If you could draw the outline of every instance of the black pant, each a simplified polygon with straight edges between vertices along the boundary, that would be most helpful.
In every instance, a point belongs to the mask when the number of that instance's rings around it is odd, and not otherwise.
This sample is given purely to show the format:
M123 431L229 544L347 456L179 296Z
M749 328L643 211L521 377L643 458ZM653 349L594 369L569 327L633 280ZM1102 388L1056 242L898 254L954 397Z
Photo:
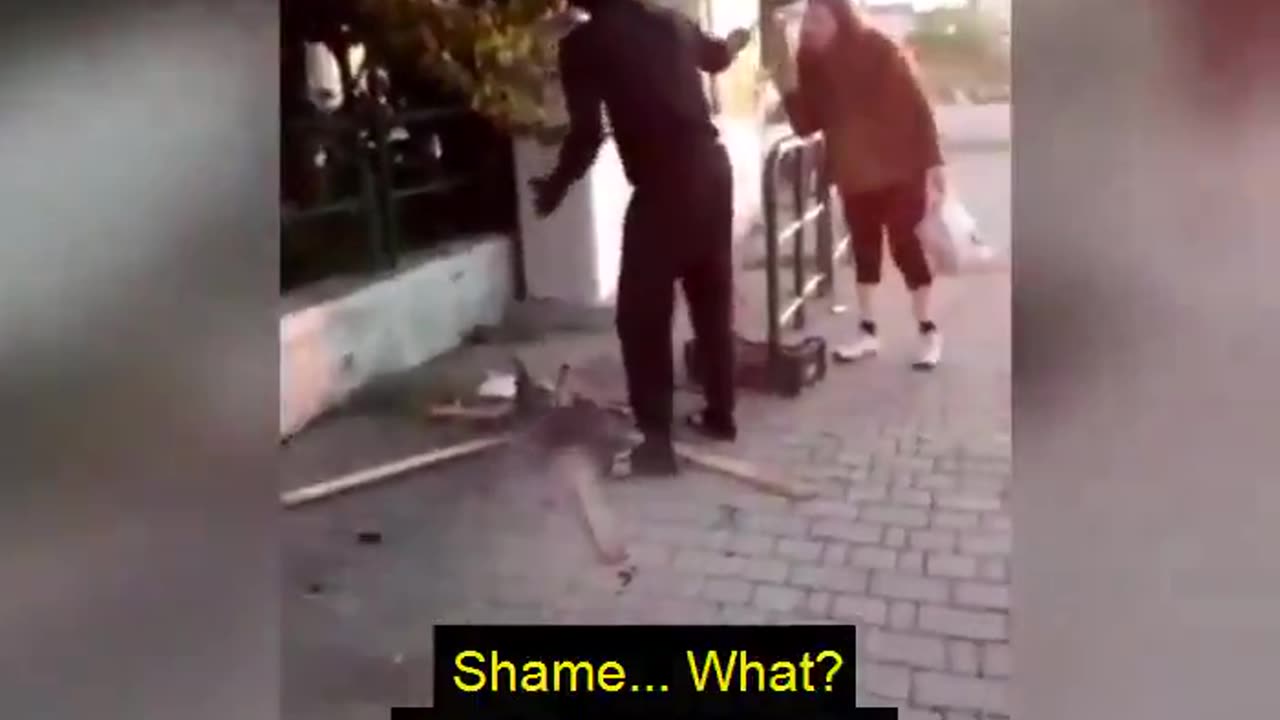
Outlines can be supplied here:
M851 232L852 252L858 284L874 285L880 282L883 249L886 234L891 255L902 274L908 288L914 290L931 285L932 274L916 229L926 210L927 193L925 173L921 173L918 177L909 182L877 190L842 194L845 216Z
M729 158L722 145L709 143L707 148L671 155L671 167L637 185L626 213L617 305L617 327L627 379L629 398L639 429L647 435L669 434L672 425L674 382L673 349L674 284L681 283L703 363L704 387L709 415L731 420L734 408L732 219L733 215L733 183Z

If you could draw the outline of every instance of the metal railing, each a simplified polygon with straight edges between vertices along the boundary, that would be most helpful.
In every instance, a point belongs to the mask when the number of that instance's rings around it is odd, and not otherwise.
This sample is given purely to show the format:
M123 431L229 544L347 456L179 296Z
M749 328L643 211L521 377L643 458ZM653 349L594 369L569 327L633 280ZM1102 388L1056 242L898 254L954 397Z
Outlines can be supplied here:
M846 231L837 241L833 196L824 156L824 147L821 135L806 138L790 135L777 140L771 147L764 162L763 181L766 262L767 336L770 367L778 367L784 325L799 330L806 325L806 304L815 298L832 296L835 291L835 269L837 260L849 251L850 236ZM789 240L792 244L792 292L784 304L781 286L781 244ZM811 230L815 236L816 273L810 277L806 260L806 239ZM789 222L780 226L779 194L786 196L792 205Z
M281 216L282 231L293 229L304 223L342 216L363 218L363 239L367 246L367 271L375 272L395 268L405 252L404 231L398 207L406 201L421 196L447 194L483 181L494 169L478 164L462 172L446 172L439 167L424 180L404 182L407 159L393 145L405 137L419 138L432 135L436 126L467 115L467 108L451 106L393 112L383 107L368 111L353 110L291 120L285 131L314 138L311 144L329 158L316 176L326 182L347 179L346 187L340 189L337 197L328 197L314 204L282 207Z

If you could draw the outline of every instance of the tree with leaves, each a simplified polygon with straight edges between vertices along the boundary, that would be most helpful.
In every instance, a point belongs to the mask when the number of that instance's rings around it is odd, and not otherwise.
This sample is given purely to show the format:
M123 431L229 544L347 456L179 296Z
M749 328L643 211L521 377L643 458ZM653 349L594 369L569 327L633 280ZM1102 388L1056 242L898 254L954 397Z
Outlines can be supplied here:
M1010 55L998 21L985 13L969 7L956 8L942 8L921 14L914 29L906 39L906 44L912 52L930 84L955 87L978 87L1008 84L1011 72Z
M416 58L420 69L467 99L472 109L509 133L542 132L558 124L554 113L556 81L557 22L567 11L565 0L362 0L365 14L389 53Z

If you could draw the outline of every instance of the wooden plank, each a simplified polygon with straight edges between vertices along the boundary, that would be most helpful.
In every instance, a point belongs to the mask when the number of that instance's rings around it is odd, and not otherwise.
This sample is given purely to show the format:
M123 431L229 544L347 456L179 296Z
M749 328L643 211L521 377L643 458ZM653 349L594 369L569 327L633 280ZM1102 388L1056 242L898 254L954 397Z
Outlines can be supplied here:
M375 484L401 475L408 472L424 468L450 460L472 455L506 444L511 440L509 435L500 435L481 438L415 455L404 459L344 475L340 477L286 492L281 497L282 504L289 508L316 501Z
M514 411L514 406L510 403L469 407L456 403L443 405L435 405L428 407L427 415L433 419L456 420L499 420L511 415Z
M731 477L764 492L795 500L807 500L817 496L817 489L810 484L787 480L765 472L753 463L711 452L687 443L675 442L674 447L677 456L702 468ZM623 417L632 418L630 407L617 403L608 403L603 405L605 409ZM640 441L640 435L634 432L631 437L635 441Z
M552 473L567 481L577 498L588 531L601 559L607 563L620 563L628 557L616 518L606 501L598 482L598 469L588 454L576 448L570 448L557 453L552 462Z
M753 463L707 451L691 445L678 442L674 444L677 456L700 467L731 477L764 492L796 500L812 499L817 496L816 488L808 484L787 480L763 471Z

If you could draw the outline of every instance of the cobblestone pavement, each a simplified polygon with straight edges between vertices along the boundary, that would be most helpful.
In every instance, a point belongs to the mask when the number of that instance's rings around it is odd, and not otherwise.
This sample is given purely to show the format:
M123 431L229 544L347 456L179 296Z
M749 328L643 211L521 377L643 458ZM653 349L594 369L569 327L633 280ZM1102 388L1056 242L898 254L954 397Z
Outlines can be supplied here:
M607 498L625 526L631 557L625 568L599 565L571 501L527 453L493 453L284 515L284 717L311 720L383 720L389 704L423 704L430 700L431 628L436 623L856 623L860 629L860 670L864 693L874 702L901 706L905 720L968 720L1008 716L1009 639L1010 472L1010 290L1007 276L975 278L940 286L939 318L948 340L945 364L930 375L907 369L912 334L900 283L888 272L883 313L886 347L881 357L855 367L834 366L824 382L795 401L748 395L741 404L742 439L724 450L817 483L821 497L797 504L753 492L727 478L688 471L679 480L606 483ZM422 420L358 412L308 431L285 453L285 485L314 479L327 456L327 475L406 454L426 441ZM563 358L617 369L613 338L588 336L526 348L525 357L546 374ZM812 331L836 338L854 319L816 311ZM760 317L757 292L747 291L739 317ZM379 532L377 544L358 543L357 534ZM750 289L763 285L754 273L742 279Z
M874 699L912 709L904 718L991 718L1008 714L1010 523L1006 505L1010 476L1008 279L970 280L945 296L940 316L949 338L947 364L930 377L906 370L905 332L889 336L886 355L864 366L836 367L822 385L795 401L749 396L742 409L743 437L731 451L818 483L820 499L795 504L746 490L728 479L691 472L676 481L608 484L607 496L627 528L634 574L597 564L569 500L524 457L497 453L286 515L285 716L310 719L381 717L393 702L426 702L430 693L430 628L438 622L663 623L738 623L853 622L861 627L863 688ZM362 546L354 538L369 529L381 533L382 543Z

